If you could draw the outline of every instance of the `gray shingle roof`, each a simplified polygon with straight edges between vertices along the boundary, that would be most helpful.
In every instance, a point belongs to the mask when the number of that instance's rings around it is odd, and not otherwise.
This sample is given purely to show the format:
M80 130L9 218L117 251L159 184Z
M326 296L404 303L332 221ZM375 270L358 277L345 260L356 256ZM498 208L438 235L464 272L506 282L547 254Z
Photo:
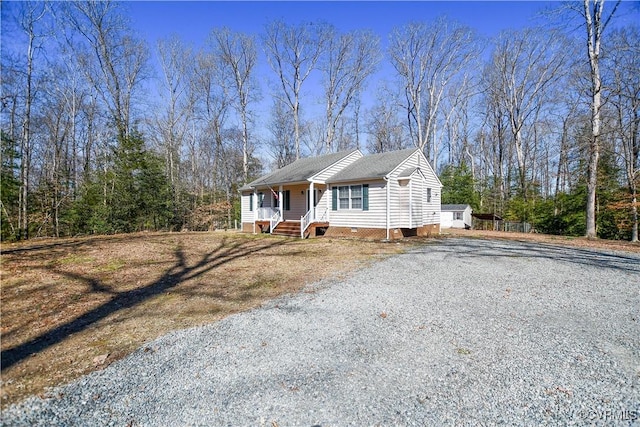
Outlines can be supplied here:
M281 184L303 182L309 178L325 169L341 159L358 150L354 150L348 151L344 151L315 157L303 158L296 161L284 167L262 177L244 186L242 189L247 189L262 186L267 186Z
M406 169L399 174L398 173L398 178L408 178L417 170L419 170L420 169L415 167L411 167Z
M441 211L463 211L470 205L466 204L442 204L441 207Z
M381 153L364 156L330 178L326 182L331 182L352 181L356 180L382 178L392 171L411 154L417 150L416 148Z

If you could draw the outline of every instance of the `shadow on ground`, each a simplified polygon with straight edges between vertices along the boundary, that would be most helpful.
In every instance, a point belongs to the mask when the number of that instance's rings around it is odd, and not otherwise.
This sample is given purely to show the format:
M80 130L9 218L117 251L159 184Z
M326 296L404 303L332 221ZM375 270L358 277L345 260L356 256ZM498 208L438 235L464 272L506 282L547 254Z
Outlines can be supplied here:
M286 244L289 240L265 240L258 244L252 240L227 242L224 238L214 249L204 255L195 263L191 265L187 264L185 252L182 247L175 249L174 254L175 262L159 279L145 286L130 290L118 292L94 278L86 277L73 273L58 272L66 275L70 278L79 279L86 283L93 292L110 294L111 298L106 302L77 317L62 324L26 342L2 351L1 356L1 365L3 371L20 362L26 358L59 343L69 336L87 329L99 321L116 312L133 307L149 299L175 287L184 282L198 277L216 268L234 260L269 248ZM24 254L28 252L52 248L66 247L71 248L81 244L75 243L52 243L4 251L3 254ZM84 242L80 245L91 245L91 242Z
M626 253L615 253L604 250L567 247L551 244L516 241L494 240L475 238L448 238L441 240L440 244L444 247L452 250L462 258L484 257L513 258L531 258L550 259L569 263L608 269L618 270L622 272L640 273L640 256ZM434 245L417 250L426 252L433 250Z

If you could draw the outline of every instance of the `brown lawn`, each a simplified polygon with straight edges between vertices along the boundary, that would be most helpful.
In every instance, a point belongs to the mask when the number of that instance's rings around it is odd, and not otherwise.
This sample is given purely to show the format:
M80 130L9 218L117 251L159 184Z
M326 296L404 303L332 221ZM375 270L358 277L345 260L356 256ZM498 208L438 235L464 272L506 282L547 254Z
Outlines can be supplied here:
M233 313L253 308L276 296L301 290L305 284L329 277L338 277L383 257L403 250L406 245L365 241L326 239L301 240L226 232L207 233L150 233L57 240L43 240L11 245L3 244L1 259L1 289L2 408L33 394L42 394L46 388L67 382L93 370L101 369L149 341L170 331L213 322Z

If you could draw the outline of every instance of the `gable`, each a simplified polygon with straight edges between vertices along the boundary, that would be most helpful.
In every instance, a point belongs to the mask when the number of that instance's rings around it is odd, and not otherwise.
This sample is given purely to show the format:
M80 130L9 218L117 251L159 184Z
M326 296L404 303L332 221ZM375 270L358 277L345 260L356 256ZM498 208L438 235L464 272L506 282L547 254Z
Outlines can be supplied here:
M418 170L422 177L432 185L442 188L442 184L424 155L419 149L413 149L409 156L408 156L393 169L388 175L390 178L403 179L407 179Z
M336 162L326 168L308 179L311 181L320 183L324 183L330 178L354 162L363 157L363 155L359 150L355 150Z

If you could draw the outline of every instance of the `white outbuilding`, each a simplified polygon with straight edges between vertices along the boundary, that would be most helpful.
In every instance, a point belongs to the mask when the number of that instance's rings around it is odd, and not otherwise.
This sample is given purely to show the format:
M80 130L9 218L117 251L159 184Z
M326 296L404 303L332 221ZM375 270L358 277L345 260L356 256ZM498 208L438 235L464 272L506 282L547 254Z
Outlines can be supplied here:
M470 229L472 226L472 213L473 211L470 205L466 204L441 204L441 220L440 225L442 229L447 228L459 228Z

